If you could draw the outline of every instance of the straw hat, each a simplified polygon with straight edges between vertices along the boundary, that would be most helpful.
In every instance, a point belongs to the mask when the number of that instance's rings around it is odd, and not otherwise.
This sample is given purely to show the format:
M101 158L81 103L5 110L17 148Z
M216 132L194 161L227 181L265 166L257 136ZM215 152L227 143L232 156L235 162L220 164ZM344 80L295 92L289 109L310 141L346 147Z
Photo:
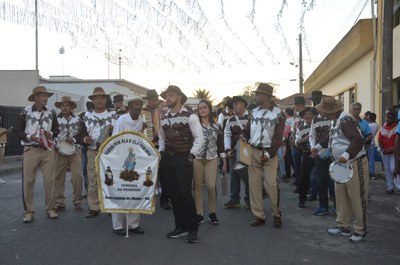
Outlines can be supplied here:
M100 96L104 96L108 98L106 99L110 99L110 96L109 95L105 93L104 89L101 87L95 87L93 91L92 95L89 96L89 99L93 100L93 97Z
M78 106L77 105L73 100L72 102L71 97L67 96L63 96L59 102L55 102L55 106L58 108L61 108L62 103L69 102L71 106L72 109L74 109Z
M36 87L32 90L32 94L28 97L28 101L33 102L35 101L34 96L38 94L47 93L48 97L50 97L54 94L47 91L47 89L43 86L39 86L37 87Z

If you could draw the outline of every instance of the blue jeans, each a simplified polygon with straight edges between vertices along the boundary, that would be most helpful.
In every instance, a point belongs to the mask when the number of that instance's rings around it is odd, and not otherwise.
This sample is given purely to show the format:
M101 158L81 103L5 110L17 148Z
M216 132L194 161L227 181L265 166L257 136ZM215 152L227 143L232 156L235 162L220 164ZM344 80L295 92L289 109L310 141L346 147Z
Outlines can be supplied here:
M367 152L369 168L369 172L370 176L375 176L375 149L376 149L375 145L371 145L368 149Z
M82 169L83 181L83 185L87 193L88 189L88 184L87 167L87 160L88 162L87 155L87 147L82 145L81 148L81 157Z
M230 162L230 189L231 193L230 196L232 201L236 202L240 202L240 196L241 180L244 182L245 186L245 196L244 200L249 202L249 192L248 171L248 167L244 167L238 170L233 169L236 163L236 155L235 155L231 157Z
M278 154L279 170L280 174L279 177L281 177L281 178L286 176L285 161L284 157L283 156L283 147L281 147L278 149L277 156Z
M295 185L298 186L299 186L300 182L301 161L302 157L302 150L296 147L297 146L292 146L291 148L292 152L292 156L294 173L296 181L295 180Z
M318 197L318 176L317 171L315 166L314 166L311 172L310 177L310 193L312 197Z

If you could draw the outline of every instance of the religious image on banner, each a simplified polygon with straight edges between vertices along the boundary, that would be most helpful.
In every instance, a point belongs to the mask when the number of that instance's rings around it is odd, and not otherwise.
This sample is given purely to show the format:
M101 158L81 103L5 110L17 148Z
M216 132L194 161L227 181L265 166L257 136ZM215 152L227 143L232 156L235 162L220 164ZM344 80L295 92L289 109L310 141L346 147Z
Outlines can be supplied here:
M99 186L98 187L100 206L102 212L138 213L151 214L155 211L155 197L156 183L158 172L158 168L160 157L159 153L147 138L143 134L131 131L124 131L109 138L101 146L96 161L96 168Z

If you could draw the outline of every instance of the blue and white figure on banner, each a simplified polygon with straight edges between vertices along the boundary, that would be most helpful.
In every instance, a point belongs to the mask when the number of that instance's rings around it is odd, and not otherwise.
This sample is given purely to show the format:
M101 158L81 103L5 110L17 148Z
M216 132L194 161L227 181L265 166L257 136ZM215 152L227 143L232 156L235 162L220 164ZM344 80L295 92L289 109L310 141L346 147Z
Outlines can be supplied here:
M129 113L122 115L115 123L112 136L100 147L99 154L96 160L96 165L100 178L99 195L101 212L112 212L112 224L114 233L121 235L126 235L130 232L137 234L143 234L144 230L139 226L140 218L139 213L152 214L155 209L155 200L154 198L156 181L160 156L158 152L147 138L143 137L143 121L140 115L143 104L142 98L134 98L128 101ZM108 167L114 176L112 186L104 184L103 178Z
M127 158L125 160L124 165L124 169L128 171L134 171L134 170L136 163L136 158L132 148L129 149L129 154Z

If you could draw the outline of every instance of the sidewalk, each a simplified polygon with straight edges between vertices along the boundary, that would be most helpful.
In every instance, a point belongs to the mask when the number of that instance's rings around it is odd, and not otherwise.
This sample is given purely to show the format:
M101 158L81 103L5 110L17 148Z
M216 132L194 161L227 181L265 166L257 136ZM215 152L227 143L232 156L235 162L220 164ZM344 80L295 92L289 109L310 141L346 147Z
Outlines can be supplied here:
M13 173L17 173L22 171L22 156L11 156L7 157L4 157L0 162L0 177L4 177L8 175Z

